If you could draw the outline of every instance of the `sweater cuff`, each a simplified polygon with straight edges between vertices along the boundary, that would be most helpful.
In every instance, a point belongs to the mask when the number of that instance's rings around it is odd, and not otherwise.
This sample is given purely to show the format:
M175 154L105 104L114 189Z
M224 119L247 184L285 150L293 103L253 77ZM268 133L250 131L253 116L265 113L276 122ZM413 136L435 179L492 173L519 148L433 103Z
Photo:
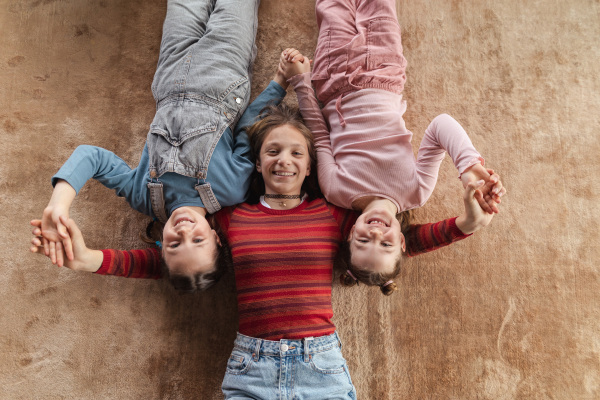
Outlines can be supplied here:
M112 256L112 252L107 249L103 249L105 250L101 250L103 254L103 261L100 268L94 273L102 275L107 275L109 272L109 268L113 257Z
M485 166L485 161L483 157L479 156L477 157L473 157L472 159L462 171L462 172L459 173L459 177L457 178L461 179L463 173L473 166L480 163L483 166Z
M456 220L459 216L452 218L449 221L449 229L453 241L458 239L462 239L473 235L473 233L469 234L465 234L460 230L456 224Z
M295 88L298 86L302 86L303 83L306 86L311 87L311 73L309 72L305 72L307 73L299 74L295 75L288 79L287 81Z

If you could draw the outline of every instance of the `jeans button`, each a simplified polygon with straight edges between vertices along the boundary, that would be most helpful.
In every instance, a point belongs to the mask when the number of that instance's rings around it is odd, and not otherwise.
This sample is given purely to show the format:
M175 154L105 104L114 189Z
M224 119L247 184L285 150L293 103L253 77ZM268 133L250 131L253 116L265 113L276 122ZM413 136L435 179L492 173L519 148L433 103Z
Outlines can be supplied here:
M242 100L242 99L238 97L238 98L235 99L235 100L237 104L241 104Z
M289 348L288 345L284 344L282 344L281 349L282 352L286 352Z

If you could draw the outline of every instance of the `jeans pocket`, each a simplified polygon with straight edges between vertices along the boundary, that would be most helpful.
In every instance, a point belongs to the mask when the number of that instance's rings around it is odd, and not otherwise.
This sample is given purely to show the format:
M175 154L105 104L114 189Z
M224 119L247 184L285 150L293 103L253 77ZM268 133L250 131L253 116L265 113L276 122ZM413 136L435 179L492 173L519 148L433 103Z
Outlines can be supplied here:
M311 355L310 365L313 370L322 374L328 375L335 374L342 374L346 372L346 362L342 354L339 346L334 347L334 348L318 353Z
M243 375L247 373L252 365L253 359L251 354L234 349L228 361L226 369L226 373L237 375Z
M393 18L387 18L376 18L369 21L367 35L367 69L372 70L387 66L392 66L405 67L406 61L402 53L402 48L400 27L398 21Z

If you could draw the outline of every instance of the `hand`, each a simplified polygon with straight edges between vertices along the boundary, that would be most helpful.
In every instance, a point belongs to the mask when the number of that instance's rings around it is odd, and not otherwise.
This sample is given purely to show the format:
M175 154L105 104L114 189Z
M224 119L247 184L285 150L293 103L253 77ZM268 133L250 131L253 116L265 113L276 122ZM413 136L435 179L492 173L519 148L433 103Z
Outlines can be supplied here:
M465 210L465 214L460 216L456 220L456 226L465 234L470 234L488 225L491 221L495 214L496 213L489 213L484 211L476 197L476 193L486 184L484 180L477 181L468 183L463 196Z
M308 58L303 56L297 49L292 48L288 48L283 51L280 58L279 69L281 69L283 73L286 80L296 75L305 73L310 71L310 66L311 62Z
M503 186L498 175L491 169L487 169L478 163L467 169L461 176L461 180L465 189L472 182L476 182L483 179L484 181L484 185L476 190L475 194L475 198L483 210L488 213L498 213L499 209L497 205L501 203L501 197L506 194L506 190Z
M62 216L68 221L70 207L72 202L76 195L75 190L66 181L60 180L56 183L48 206L44 209L41 221L41 242L44 248L44 254L52 259L53 264L63 265L65 254L68 260L73 260L73 252L71 240L67 229L60 219Z
M48 255L54 265L62 266L63 259L65 266L73 270L92 272L96 272L100 267L103 260L103 254L101 251L88 249L84 241L82 234L74 220L61 217L60 222L68 230L68 234L72 241L74 258L71 260L63 256L64 248L60 254L61 265L58 262L58 257L54 260ZM29 250L33 253L37 253L41 254L42 242L42 220L32 220L30 225L34 226L32 233L34 236L31 241L32 246Z

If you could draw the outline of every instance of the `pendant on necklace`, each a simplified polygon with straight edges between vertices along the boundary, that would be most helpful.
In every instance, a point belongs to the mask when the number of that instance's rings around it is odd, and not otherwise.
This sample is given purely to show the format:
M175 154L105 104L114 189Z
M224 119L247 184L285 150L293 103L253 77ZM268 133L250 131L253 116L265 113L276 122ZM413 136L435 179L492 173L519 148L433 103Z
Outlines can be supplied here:
M285 202L279 202L280 206L282 207L286 207L287 206Z

